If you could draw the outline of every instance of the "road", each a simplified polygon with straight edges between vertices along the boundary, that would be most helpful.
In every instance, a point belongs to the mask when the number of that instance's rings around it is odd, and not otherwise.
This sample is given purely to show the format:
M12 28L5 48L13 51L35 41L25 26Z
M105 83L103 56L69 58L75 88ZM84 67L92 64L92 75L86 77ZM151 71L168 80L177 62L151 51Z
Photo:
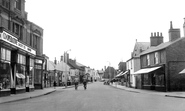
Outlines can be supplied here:
M78 90L76 91L75 92L74 88L62 89L56 91L56 92L46 95L35 98L24 100L9 103L1 104L0 105L0 111L185 111L185 99L179 98L166 97L161 95L151 94L138 93L126 91L125 90L117 89L111 86L105 85L104 86L102 82L96 82L88 85L87 91L86 89L85 91L82 86L79 86Z

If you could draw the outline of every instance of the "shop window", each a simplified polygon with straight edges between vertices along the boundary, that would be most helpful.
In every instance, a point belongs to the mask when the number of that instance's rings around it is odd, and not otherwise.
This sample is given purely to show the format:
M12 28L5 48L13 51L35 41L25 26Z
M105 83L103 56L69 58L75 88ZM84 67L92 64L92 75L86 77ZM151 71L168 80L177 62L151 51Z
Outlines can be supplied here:
M15 0L15 7L16 9L21 10L21 0Z
M0 90L9 89L10 87L10 76L11 78L10 73L11 75L10 71L11 73L10 63L2 60L0 62Z
M18 62L17 66L16 79L16 87L23 88L21 87L25 87L25 83L26 73L26 68L25 63L26 65L26 57L24 55L18 54Z
M1 48L1 58L2 60L11 61L11 54L10 50L3 48Z
M144 85L151 85L151 83L150 74L144 74Z
M17 64L17 68L16 77L16 87L21 88L25 87L25 77L26 67L25 66L21 64Z
M159 74L161 75L156 75L156 85L163 86L164 86L164 74Z
M42 66L40 65L35 65L35 69L34 82L36 84L41 84L41 80Z
M26 57L24 55L18 54L18 63L21 64L25 65L26 63Z

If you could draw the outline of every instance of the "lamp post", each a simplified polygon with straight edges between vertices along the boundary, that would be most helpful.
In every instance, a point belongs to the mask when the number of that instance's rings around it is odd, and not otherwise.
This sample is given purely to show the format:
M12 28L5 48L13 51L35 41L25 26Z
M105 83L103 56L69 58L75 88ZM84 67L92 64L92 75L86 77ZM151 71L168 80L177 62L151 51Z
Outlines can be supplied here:
M111 76L110 68L111 64L108 60L107 62L109 62L109 72L108 70L109 76L109 80L110 78L110 74Z
M67 74L68 76L67 72L68 74L67 67L68 59L67 61L68 57L67 59L67 52L71 51L71 49L70 49L66 51L65 50L64 55L66 64L65 67L65 87L67 87L67 78L68 77Z

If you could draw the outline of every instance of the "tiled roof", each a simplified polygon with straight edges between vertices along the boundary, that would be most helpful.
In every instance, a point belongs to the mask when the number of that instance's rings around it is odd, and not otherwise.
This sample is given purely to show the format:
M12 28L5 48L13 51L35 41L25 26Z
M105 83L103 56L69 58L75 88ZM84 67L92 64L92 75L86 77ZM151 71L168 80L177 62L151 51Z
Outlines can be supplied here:
M146 50L139 55L142 55L147 54L153 52L164 49L165 48L166 48L174 43L176 43L176 42L181 40L184 39L185 39L185 37L182 37L174 41L170 42L166 42L154 47L151 47L147 50Z
M81 68L77 65L76 64L76 63L69 59L68 64L70 66L74 69L77 69L82 70L82 68Z
M81 67L86 66L80 63L76 62L76 66L77 65Z
M132 57L139 57L139 54L144 51L150 48L150 42L136 42L132 55Z

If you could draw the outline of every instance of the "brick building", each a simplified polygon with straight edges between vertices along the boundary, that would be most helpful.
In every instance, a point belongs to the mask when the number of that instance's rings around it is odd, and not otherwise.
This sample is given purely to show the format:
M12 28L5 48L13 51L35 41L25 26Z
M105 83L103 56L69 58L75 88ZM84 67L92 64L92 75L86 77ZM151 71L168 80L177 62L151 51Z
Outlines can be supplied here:
M152 33L150 39L151 45L149 49L140 54L140 57L141 69L134 73L137 77L136 78L136 86L137 88L153 90L162 91L171 91L184 90L185 88L185 77L184 75L180 75L179 72L185 68L185 37L180 37L180 29L174 29L171 21L171 26L169 30L169 41L164 43L163 42L163 38L161 33L161 35L154 33L154 36Z
M0 96L10 95L11 93L13 94L20 93L33 90L37 88L42 88L42 76L43 62L44 58L42 57L43 53L43 29L37 25L27 20L27 12L25 12L25 0L0 0L0 55L0 91Z

